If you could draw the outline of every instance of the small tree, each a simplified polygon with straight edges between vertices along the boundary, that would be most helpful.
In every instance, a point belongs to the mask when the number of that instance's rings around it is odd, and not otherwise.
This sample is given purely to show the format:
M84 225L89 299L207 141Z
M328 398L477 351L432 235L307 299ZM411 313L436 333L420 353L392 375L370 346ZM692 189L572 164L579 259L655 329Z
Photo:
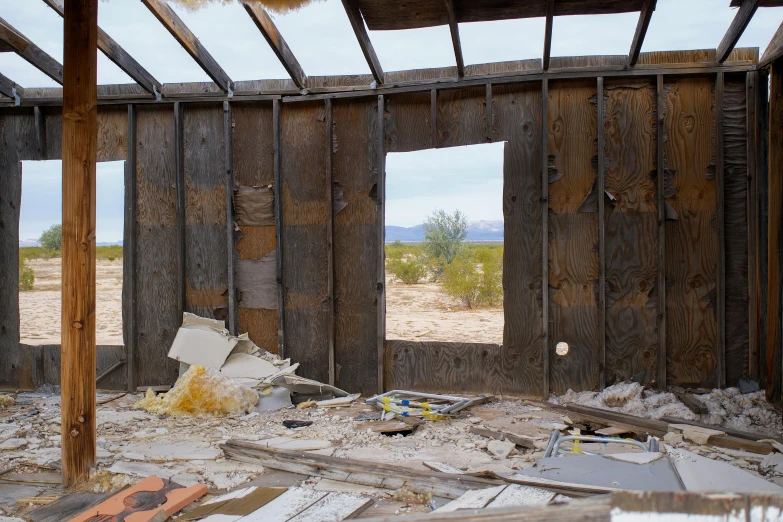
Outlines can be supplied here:
M41 246L49 250L61 250L62 246L62 225L58 224L59 225L54 225L42 233L39 240Z
M427 255L433 259L443 258L446 264L451 264L462 250L462 245L467 236L467 216L459 210L455 211L453 215L447 213L441 209L437 209L429 216L424 226L425 238L424 242Z

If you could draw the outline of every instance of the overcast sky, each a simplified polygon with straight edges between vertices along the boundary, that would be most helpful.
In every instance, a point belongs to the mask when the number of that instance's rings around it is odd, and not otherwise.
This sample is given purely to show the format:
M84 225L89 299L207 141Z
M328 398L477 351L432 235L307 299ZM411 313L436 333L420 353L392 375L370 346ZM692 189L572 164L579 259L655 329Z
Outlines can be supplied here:
M502 219L499 169L502 164L502 145L410 153L433 162L413 164L411 159L390 157L387 165L388 195L387 224L408 226L419 223L435 207L456 200L471 219ZM308 76L370 73L339 0L325 0L284 16L272 17ZM217 4L196 13L174 8L234 81L267 78L288 78L284 70L240 4ZM99 25L162 82L209 81L207 76L139 0L104 0L99 5ZM728 7L730 0L659 0L642 51L716 48L737 11ZM459 25L465 62L469 64L542 57L544 19L529 19ZM635 13L615 15L555 17L553 32L552 56L627 54L639 14ZM442 27L392 32L374 31L369 34L385 71L455 65L448 27ZM62 62L62 19L41 0L0 0L0 16L55 58ZM24 165L21 238L38 237L40 226L27 223L48 221L53 202L31 197L40 186L27 178L49 176L47 186L59 177L59 163ZM120 174L105 174L106 194L120 195L119 203L108 206L104 215L99 214L98 241L114 241L122 238L122 165L104 168ZM783 18L783 8L760 8L737 46L765 48ZM0 72L24 87L55 86L54 82L13 53L0 53ZM99 52L98 83L132 83L131 79ZM424 174L429 181L422 184L429 189L414 196L409 188ZM448 166L449 172L435 171L438 166ZM100 221L116 224L101 228ZM99 173L99 198L103 180Z

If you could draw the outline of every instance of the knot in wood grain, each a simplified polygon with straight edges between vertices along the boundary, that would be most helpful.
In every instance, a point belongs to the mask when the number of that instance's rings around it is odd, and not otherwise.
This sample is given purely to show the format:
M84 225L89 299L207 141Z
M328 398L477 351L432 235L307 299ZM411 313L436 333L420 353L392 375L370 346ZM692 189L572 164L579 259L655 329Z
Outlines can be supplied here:
M81 330L83 327L83 323L80 321L75 321L72 323L72 327L76 329Z
M80 435L79 431L74 428L70 431L70 435L75 438L79 436Z

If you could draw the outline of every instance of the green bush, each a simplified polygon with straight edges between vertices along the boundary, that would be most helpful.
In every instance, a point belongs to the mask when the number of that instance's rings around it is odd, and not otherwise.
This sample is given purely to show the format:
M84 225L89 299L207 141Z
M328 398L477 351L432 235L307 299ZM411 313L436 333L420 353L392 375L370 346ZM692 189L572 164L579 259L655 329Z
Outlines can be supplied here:
M442 279L444 289L448 295L457 300L470 309L482 306L491 306L499 303L502 299L502 252L497 250L481 252L474 256L463 254L456 257L453 262L445 266Z
M19 291L29 291L33 290L34 286L34 270L26 264L25 259L20 256L19 263L19 281L18 279L19 287Z
M58 224L59 225L54 225L42 233L39 239L39 241L42 247L50 251L61 250L62 246L62 225Z
M437 209L429 216L424 226L425 236L424 244L427 255L434 259L444 258L446 264L451 264L454 260L463 250L463 243L467 235L467 216L459 210L455 211L453 215L447 213L441 209Z
M428 270L426 262L420 258L412 257L408 259L392 259L387 262L387 270L404 284L417 284L423 278L427 276Z

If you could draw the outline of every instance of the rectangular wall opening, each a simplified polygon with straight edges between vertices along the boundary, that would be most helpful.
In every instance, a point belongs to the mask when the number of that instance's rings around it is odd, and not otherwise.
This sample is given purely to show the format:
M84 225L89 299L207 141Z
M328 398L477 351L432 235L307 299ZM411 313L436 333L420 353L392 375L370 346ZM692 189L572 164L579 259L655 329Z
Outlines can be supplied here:
M20 211L20 283L19 301L20 311L20 343L31 345L61 344L61 307L62 285L61 232L56 229L62 222L62 162L58 160L22 162L22 201ZM96 344L101 345L123 345L122 305L124 214L124 161L98 162L96 174Z
M504 323L502 278L504 241L503 200L503 167L504 146L500 143L386 154L386 340L487 343L502 344Z

